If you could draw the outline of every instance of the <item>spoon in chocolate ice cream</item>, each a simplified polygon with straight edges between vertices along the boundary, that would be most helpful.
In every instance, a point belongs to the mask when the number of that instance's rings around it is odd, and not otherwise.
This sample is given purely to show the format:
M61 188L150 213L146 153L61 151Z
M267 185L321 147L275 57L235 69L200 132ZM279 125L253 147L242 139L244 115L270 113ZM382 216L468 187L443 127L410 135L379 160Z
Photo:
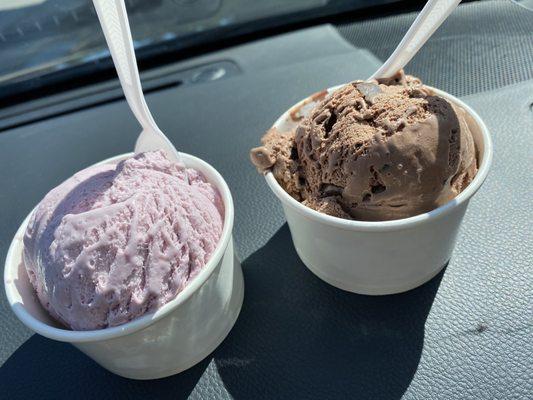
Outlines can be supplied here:
M383 64L369 79L388 78L394 75L400 70L415 56L418 51L447 18L450 14L457 6L461 0L429 0L426 4L409 29L397 47L388 59Z
M147 106L143 93L136 61L134 49L124 0L93 0L94 5L114 63L127 103L143 129L136 142L135 147L135 153L157 150L163 150L169 159L183 164L179 153L162 131L157 126Z
M260 172L271 172L279 184L294 198L310 208L323 213L343 218L371 221L380 221L405 218L430 211L450 201L471 182L477 171L477 162L473 138L463 110L439 96L417 78L405 75L402 69L460 1L429 0L398 47L380 69L366 81L355 81L315 94L292 108L286 121L277 124L262 137L262 145L251 150L250 159Z

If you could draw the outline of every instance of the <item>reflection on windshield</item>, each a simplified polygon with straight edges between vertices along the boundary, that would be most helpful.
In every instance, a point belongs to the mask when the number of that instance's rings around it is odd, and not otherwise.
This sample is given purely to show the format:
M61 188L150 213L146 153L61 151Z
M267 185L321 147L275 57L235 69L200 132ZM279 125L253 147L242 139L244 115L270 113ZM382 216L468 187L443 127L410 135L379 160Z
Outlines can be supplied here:
M77 78L74 72L84 66L83 72L78 72L79 77L103 68L100 64L102 60L108 61L109 54L91 0L0 0L0 99L53 84L69 70L71 80ZM207 42L219 41L232 33L236 35L283 24L289 15L292 22L310 15L317 10L321 10L318 15L332 14L341 10L361 8L378 3L388 3L395 0L149 0L125 0L129 16L135 47L147 52L138 54L141 58L158 45L158 54L165 53Z
M533 11L533 0L511 0L513 1L519 5L531 11Z
M0 67L0 82L15 81L33 75L39 75L47 71L60 69L74 63L94 61L108 54L91 0L12 0L0 3L0 36L2 60ZM185 35L203 32L218 27L262 16L288 12L292 10L323 5L328 0L271 0L265 1L225 0L126 0L133 35L136 47L173 39Z

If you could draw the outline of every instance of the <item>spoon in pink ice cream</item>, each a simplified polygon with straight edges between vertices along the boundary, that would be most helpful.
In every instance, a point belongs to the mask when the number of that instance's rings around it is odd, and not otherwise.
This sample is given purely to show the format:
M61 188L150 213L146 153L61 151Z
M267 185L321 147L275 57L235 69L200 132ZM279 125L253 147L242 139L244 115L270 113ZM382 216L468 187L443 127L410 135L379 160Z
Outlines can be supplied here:
M397 47L388 59L384 63L369 79L388 78L394 75L406 65L426 42L457 6L461 0L429 0L415 20Z
M135 144L135 153L157 150L163 150L170 159L183 164L180 154L156 124L149 110L144 97L140 81L126 9L124 0L93 0L94 5L114 63L127 103L143 129Z

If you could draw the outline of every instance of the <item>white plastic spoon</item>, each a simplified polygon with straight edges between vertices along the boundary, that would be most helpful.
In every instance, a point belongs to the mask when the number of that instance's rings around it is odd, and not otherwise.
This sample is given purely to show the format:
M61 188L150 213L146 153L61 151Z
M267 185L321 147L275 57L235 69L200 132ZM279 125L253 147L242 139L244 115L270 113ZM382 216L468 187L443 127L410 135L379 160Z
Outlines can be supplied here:
M385 62L369 79L387 78L392 76L405 66L445 20L457 6L461 0L429 0L426 4L409 29L397 47L391 55Z
M135 147L135 153L154 150L163 150L169 158L183 164L179 153L162 131L157 126L149 110L144 97L138 71L128 19L124 0L93 0L94 5L101 25L128 104L143 129L136 142Z

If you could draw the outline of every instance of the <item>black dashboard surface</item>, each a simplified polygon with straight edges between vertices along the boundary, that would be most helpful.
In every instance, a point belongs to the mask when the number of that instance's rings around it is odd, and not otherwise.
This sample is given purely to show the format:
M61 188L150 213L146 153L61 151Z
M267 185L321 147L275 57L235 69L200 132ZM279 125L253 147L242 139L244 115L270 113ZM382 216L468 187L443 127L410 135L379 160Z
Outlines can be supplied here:
M144 78L219 60L229 60L238 66L238 74L203 84L173 86L150 93L147 100L157 121L180 150L197 155L215 166L225 177L233 193L236 209L234 235L245 278L245 301L237 324L222 345L202 363L179 375L155 381L135 381L117 377L105 371L73 347L33 335L12 314L3 293L0 299L0 392L5 399L46 398L114 399L119 398L227 398L246 399L250 398L459 399L528 399L533 391L533 345L531 311L533 258L531 238L532 160L529 145L533 139L533 83L530 65L519 64L525 73L506 85L465 87L446 83L423 65L436 65L439 55L452 50L429 43L430 50L414 61L412 72L421 75L428 82L462 96L487 122L495 143L495 157L490 177L471 203L462 227L455 252L446 270L424 286L398 296L370 297L342 292L323 283L304 267L294 249L279 204L248 160L248 151L280 113L299 99L325 87L368 76L380 62L369 51L353 48L333 26L321 26L253 43L153 71ZM118 89L111 84L91 96L101 99L81 102L77 110L59 116L56 109L42 113L34 122L0 132L0 208L0 258L4 258L12 236L25 216L47 191L79 169L113 155L130 151L139 129L125 102L108 94ZM501 2L484 2L462 5L455 16L465 27L458 40L468 44L473 31L479 37L476 12ZM400 39L395 35L376 37L371 47ZM532 13L511 9L523 18L531 18ZM407 27L412 16L405 16L402 27ZM504 70L494 76L511 79Z

